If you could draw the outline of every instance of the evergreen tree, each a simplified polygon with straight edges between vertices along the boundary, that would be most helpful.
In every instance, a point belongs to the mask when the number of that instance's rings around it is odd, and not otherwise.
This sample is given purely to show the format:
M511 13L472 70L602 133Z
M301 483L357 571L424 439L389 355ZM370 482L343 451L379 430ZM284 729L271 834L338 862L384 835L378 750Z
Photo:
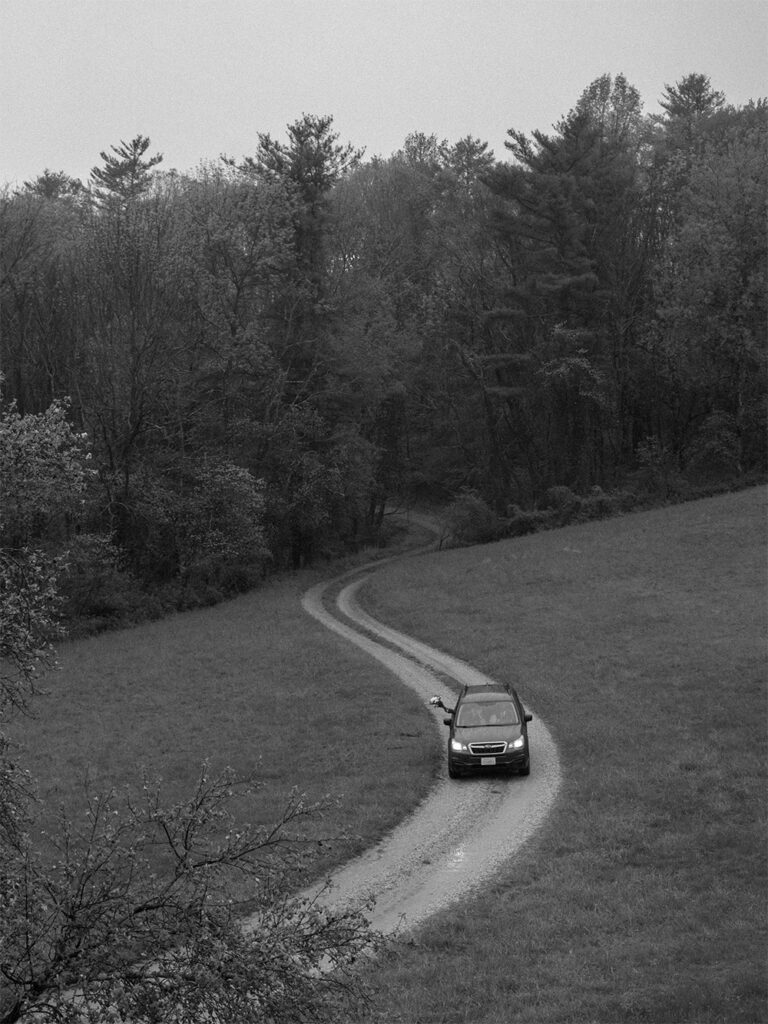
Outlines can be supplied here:
M163 156L159 154L143 159L151 143L149 138L139 134L129 142L121 141L120 146L112 146L112 155L103 150L100 155L104 163L103 167L94 166L91 171L91 181L94 192L102 202L115 198L124 201L136 199L148 190L152 176L152 169L162 162Z
M643 141L642 106L638 92L621 76L604 75L591 84L551 135L536 131L529 137L512 129L507 145L516 160L512 165L497 166L487 179L498 200L493 225L510 271L498 296L491 347L485 353L485 366L496 378L491 394L495 403L503 403L509 435L502 445L526 473L533 496L557 482L579 487L608 482L622 460L631 454L635 432L633 398L637 333L646 301L646 276L653 234L653 212L645 201L641 168Z
M63 171L54 172L46 168L43 174L32 180L24 181L24 190L29 193L47 199L57 199L69 196L78 196L83 190L83 185L81 181L68 175Z
M259 133L259 145L255 157L246 157L240 169L263 180L281 184L289 189L296 201L295 242L299 271L310 279L316 289L319 285L322 271L324 229L331 189L345 174L359 163L363 153L349 144L339 144L338 133L333 132L333 117L304 114L302 118L287 126L288 143L275 140L267 133Z
M709 77L700 73L691 73L673 85L665 84L665 91L659 105L665 110L667 121L693 121L708 117L725 104L725 94L712 88Z

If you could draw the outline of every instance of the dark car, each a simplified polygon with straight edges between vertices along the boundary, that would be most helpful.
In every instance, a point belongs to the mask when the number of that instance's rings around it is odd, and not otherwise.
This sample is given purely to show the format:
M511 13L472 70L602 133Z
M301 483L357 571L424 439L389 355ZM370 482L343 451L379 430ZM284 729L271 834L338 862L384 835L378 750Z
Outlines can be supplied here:
M450 728L448 744L448 772L451 779L468 772L507 770L526 776L530 771L530 760L527 725L533 715L526 713L515 689L502 685L465 686L454 709L445 706L439 697L433 697L429 703L447 710L449 717L443 720Z

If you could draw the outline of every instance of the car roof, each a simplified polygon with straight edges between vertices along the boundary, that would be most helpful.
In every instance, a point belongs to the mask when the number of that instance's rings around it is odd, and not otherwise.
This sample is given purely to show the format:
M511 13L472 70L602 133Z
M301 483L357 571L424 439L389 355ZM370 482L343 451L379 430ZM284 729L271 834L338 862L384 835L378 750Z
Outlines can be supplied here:
M461 695L460 699L464 702L475 702L505 700L515 700L515 696L514 691L500 684L495 685L483 685L467 687Z

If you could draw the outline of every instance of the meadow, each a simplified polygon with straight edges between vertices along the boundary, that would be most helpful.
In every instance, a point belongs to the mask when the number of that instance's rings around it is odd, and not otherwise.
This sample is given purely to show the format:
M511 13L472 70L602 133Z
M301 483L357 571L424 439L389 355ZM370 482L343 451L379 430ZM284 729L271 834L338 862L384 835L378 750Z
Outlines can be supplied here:
M320 876L359 852L394 825L428 792L439 769L436 736L420 702L382 667L317 624L301 608L301 594L320 579L381 553L369 550L324 572L296 572L240 597L207 609L190 611L127 629L60 645L57 670L42 679L43 694L34 701L34 718L14 718L7 732L20 747L20 760L32 771L42 803L41 825L49 827L60 808L77 821L89 793L140 791L145 777L158 782L166 805L190 796L204 761L215 774L229 765L240 777L255 776L259 786L255 800L232 802L235 818L272 826L296 792L307 806L322 805L300 822L295 852L303 881ZM430 538L415 526L405 538L400 530L386 554ZM396 762L382 773L382 749L397 753Z
M654 1024L757 1024L768 1019L766 985L766 492L763 488L391 565L373 577L360 597L372 614L515 685L525 702L545 720L560 748L564 780L558 804L544 829L487 890L436 918L371 973L379 996L371 1019L386 1024L620 1024L645 1020Z
M755 1024L768 1018L765 984L766 489L757 489L485 545L408 558L381 568L361 593L362 604L383 621L467 660L495 678L509 681L552 732L560 749L564 779L558 803L545 826L489 887L436 918L370 966L370 1024L621 1024L643 1020L655 1024ZM312 801L329 796L325 811L309 822L306 872L317 876L372 842L425 795L446 764L426 709L384 670L310 620L300 609L300 595L321 573L294 574L228 603L61 647L61 670L47 680L49 695L38 700L36 720L15 723L14 733L50 807L60 802L75 815L85 789L140 784L140 768L161 776L169 800L189 790L203 759L261 777L258 800L237 813L270 822L295 786Z

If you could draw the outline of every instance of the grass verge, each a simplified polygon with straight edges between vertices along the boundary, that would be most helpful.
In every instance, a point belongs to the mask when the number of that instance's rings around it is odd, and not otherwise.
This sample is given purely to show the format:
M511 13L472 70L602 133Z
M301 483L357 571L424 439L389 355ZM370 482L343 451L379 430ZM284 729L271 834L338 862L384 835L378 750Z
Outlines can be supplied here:
M371 1020L389 1024L538 1024L651 1022L655 1024L757 1024L768 1019L765 979L766 925L766 659L765 488L759 488L694 503L394 564L373 577L362 594L363 603L380 618L513 684L552 730L560 750L565 781L558 804L547 825L486 892L439 916L370 973L378 994Z

